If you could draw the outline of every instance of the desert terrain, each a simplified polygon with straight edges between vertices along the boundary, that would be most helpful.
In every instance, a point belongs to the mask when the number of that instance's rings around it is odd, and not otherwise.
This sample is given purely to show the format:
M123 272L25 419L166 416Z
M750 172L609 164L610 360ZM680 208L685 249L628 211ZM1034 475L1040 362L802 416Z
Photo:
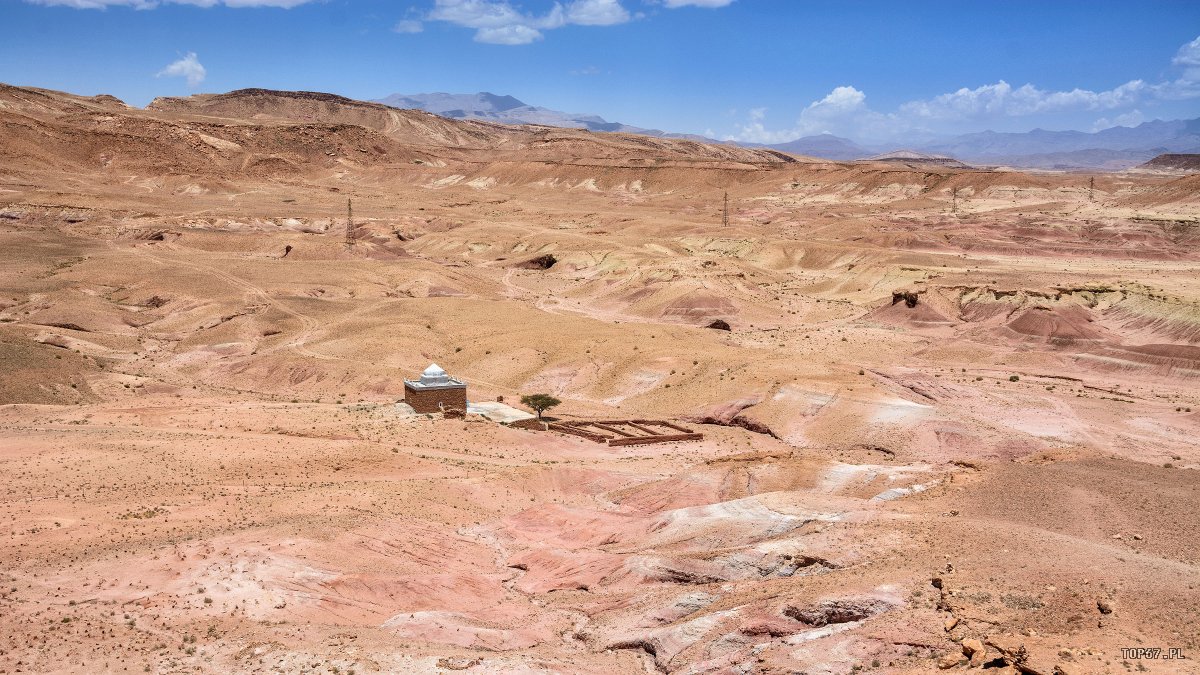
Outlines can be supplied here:
M0 672L561 673L1200 673L1200 175L1023 173L894 162L843 163L685 140L454 120L321 94L253 90L158 100L143 110L112 99L0 85ZM547 414L563 420L663 419L703 432L703 441L613 447L550 431L515 429L480 418L405 414L403 381L435 362L466 383L472 402L547 392L563 402ZM1179 659L1134 658L1130 648L1160 648Z

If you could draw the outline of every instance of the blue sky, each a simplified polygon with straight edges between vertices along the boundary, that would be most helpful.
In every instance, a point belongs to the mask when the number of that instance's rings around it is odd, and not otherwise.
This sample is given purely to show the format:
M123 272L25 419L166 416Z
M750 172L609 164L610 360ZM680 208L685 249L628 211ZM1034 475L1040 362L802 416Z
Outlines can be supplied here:
M0 81L87 94L110 93L139 106L155 97L256 87L326 91L368 100L395 93L491 91L554 109L598 114L613 122L750 141L777 142L826 131L866 141L900 141L979 130L1024 131L1034 128L1094 130L1115 125L1200 116L1200 1L1011 0L901 3L846 0L203 0L0 0Z

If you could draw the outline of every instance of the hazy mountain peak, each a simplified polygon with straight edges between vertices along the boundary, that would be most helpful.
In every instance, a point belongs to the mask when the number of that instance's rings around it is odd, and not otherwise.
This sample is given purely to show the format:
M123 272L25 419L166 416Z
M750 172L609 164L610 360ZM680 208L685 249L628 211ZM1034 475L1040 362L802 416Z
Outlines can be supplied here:
M1144 122L1134 127L1117 126L1093 132L1070 130L1055 131L1038 128L1027 132L1001 132L987 131L965 134L937 143L920 147L922 151L948 155L972 162L1039 168L1090 168L1123 169L1135 166L1163 152L1192 152L1200 147L1200 119L1194 120L1155 120Z
M872 153L851 140L827 133L803 137L789 142L767 146L774 149L789 153L835 160L853 160L867 157Z
M511 95L497 95L490 92L480 92L473 94L454 94L442 92L407 94L393 94L377 101L395 107L420 109L436 114L441 114L459 111L466 113L476 113L481 114L498 113L529 106ZM456 115L461 117L470 115Z
M510 95L498 95L488 92L480 92L472 94L455 94L436 92L420 94L394 94L374 101L395 107L418 109L452 119L475 119L507 124L528 124L587 129L593 131L634 133L653 136L710 140L700 136L669 133L654 129L648 129L605 120L602 116L589 113L571 113L530 105Z

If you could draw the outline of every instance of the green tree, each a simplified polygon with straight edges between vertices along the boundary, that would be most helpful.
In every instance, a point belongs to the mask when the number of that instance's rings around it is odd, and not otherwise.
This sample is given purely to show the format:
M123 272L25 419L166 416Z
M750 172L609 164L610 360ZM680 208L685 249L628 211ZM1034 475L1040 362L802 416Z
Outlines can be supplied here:
M543 412L560 404L560 400L547 394L541 393L537 394L525 395L521 397L521 403L526 406L536 411L539 419L541 419Z

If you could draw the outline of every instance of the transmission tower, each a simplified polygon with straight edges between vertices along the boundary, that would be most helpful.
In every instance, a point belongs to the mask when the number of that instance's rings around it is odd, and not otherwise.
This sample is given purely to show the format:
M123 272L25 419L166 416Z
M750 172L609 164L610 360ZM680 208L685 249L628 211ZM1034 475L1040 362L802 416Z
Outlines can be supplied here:
M952 190L952 212L957 213L958 192L958 188L955 186Z
M728 194L726 190L724 193L724 201L722 223L725 228L729 225L728 210Z
M1088 192L1089 198L1089 202L1094 202L1094 175L1089 178L1089 187Z
M351 199L348 198L347 203L347 217L345 235L345 242L347 246L352 246L354 242L353 237L353 216Z

